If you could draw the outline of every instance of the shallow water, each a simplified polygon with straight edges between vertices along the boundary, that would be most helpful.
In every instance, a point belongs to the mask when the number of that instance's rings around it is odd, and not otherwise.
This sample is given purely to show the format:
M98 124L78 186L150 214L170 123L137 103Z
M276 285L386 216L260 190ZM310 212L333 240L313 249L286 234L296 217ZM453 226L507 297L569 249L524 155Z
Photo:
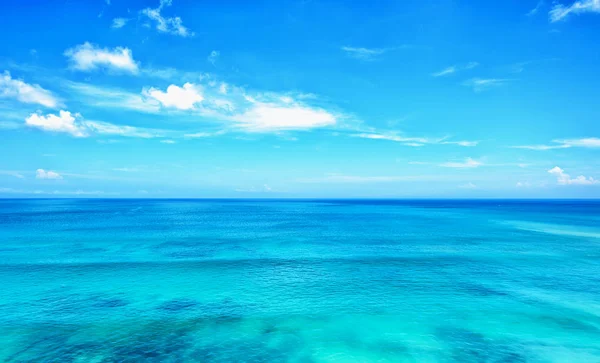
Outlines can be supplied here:
M600 362L600 202L548 201L316 201L128 200L0 200L0 337L0 362L135 362L140 361L271 362Z

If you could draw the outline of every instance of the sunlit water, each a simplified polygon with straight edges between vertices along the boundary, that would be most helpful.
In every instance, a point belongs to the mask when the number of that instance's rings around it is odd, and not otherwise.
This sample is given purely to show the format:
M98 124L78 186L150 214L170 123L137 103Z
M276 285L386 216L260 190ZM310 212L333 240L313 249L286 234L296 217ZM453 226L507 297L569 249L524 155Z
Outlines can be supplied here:
M7 362L238 362L600 362L600 202L400 201L251 201L139 200L0 200L0 361Z

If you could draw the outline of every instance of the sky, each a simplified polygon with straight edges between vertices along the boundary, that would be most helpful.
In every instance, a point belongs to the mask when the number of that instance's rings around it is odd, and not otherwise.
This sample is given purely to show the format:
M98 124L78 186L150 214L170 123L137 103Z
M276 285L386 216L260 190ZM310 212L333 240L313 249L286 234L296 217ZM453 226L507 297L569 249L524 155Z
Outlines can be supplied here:
M274 1L113 0L32 0L0 2L0 197L183 198L600 198L600 0L533 0L493 1L441 0L387 1L282 0Z

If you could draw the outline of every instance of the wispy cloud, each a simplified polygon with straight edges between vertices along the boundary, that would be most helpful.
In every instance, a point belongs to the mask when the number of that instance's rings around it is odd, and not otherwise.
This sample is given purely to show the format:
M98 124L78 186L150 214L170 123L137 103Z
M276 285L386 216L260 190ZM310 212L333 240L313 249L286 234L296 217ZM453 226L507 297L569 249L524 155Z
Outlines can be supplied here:
M471 182L468 182L468 183L460 185L459 184L459 188L464 189L476 189L478 188L477 185Z
M460 162L447 162L440 164L439 165L439 166L451 168L476 168L483 165L483 163L479 161L475 160L471 158L468 158L464 160L466 161Z
M20 172L7 170L0 170L0 175L4 175L11 176L17 178L22 179L26 178Z
M526 68L535 64L540 65L540 67L542 63L546 63L561 60L558 58L544 58L546 59L541 59L524 61L512 64L507 67L507 71L511 72L512 73L519 73L523 72Z
M356 47L344 46L340 48L350 57L361 60L366 61L373 61L379 56L386 52L389 49L383 48L372 48Z
M225 134L227 132L224 130L218 130L220 131L212 132L205 132L187 133L183 135L185 136L183 137L192 139L197 138L204 138L217 136Z
M147 97L142 97L142 93L134 93L119 88L103 87L98 86L88 83L65 81L64 86L76 92L82 97L82 101L87 104L95 107L104 108L108 107L113 108L118 108L148 113L157 113L161 110L159 102Z
M162 130L135 127L123 125L117 125L106 122L85 120L83 126L95 134L113 136L141 138L151 138L164 137L166 131Z
M45 190L29 190L10 188L0 188L0 193L13 194L36 195L59 195L82 196L113 196L120 195L120 193L112 192L97 191L75 190L55 190L51 191Z
M131 49L123 47L117 47L112 49L104 48L86 42L82 44L66 50L64 54L69 60L71 68L77 70L86 72L101 69L105 69L116 72L138 73L138 63L133 59Z
M452 74L456 72L456 67L454 66L450 66L438 72L432 74L433 77L437 77L444 76Z
M43 88L37 84L29 84L21 80L12 78L10 72L6 71L0 75L0 98L13 98L22 103L37 104L51 108L57 108L61 103L58 97L48 90Z
M478 145L479 143L479 141L443 141L445 142L441 142L441 144L452 144L461 146L466 147L474 147Z
M563 139L551 140L555 144L546 145L542 144L538 145L526 145L512 146L512 148L525 149L542 151L556 149L562 149L575 147L588 148L600 148L600 138L591 137L589 138L567 139Z
M544 0L540 0L533 9L532 9L525 15L529 16L533 16L538 13L540 9L544 6Z
M172 0L160 0L159 6L156 8L149 8L143 9L140 13L156 23L156 29L161 32L172 34L184 37L190 37L194 35L194 33L184 26L181 18L177 16L173 17L164 17L161 13L165 8L172 5Z
M111 28L115 29L119 29L125 26L131 19L127 18L114 18L111 25Z
M558 22L564 20L571 15L574 15L586 13L600 13L600 0L580 0L575 2L568 6L561 4L555 4L549 12L549 18L551 22Z
M371 132L367 132L365 133L352 134L349 136L369 139L393 141L401 143L406 146L418 147L426 145L437 144L457 145L467 147L472 147L477 145L479 141L449 141L447 136L438 138L418 137L410 137L392 132L381 133Z
M571 178L564 170L557 166L547 171L551 174L557 177L558 184L563 185L588 185L599 184L600 181L595 179L591 177L586 177L582 175L578 176L579 177Z
M114 171L125 172L138 172L141 170L138 168L132 168L122 167L120 168L115 168L111 169Z
M471 88L476 92L480 92L488 89L494 87L501 86L511 80L509 79L504 79L490 78L486 79L478 78L473 78L464 82L463 81L463 85Z
M249 193L266 193L273 192L273 189L267 184L263 184L262 186L258 187L252 186L254 187L246 188L236 188L235 190L236 192Z
M385 183L394 182L417 181L425 181L440 180L444 177L437 175L408 175L386 176L368 176L348 175L331 173L322 177L310 178L302 178L295 181L302 183Z
M213 50L206 59L214 66L216 63L220 55L220 52L216 50Z
M438 72L433 73L432 76L435 77L447 76L456 73L460 71L472 69L478 66L480 64L477 62L470 62L464 65L456 65L450 66Z

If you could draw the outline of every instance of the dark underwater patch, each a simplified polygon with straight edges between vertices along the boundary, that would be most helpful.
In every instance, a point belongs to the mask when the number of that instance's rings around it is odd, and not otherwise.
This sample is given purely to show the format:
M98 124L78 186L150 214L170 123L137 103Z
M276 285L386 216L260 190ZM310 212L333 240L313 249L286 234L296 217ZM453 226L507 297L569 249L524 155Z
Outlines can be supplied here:
M175 299L167 301L159 305L157 309L167 312L178 312L192 309L196 308L199 304L197 301L190 299L182 298L184 299Z
M460 362L518 363L527 362L527 358L523 346L517 342L492 340L479 333L466 329L455 327L445 327L437 329L436 336L442 341L448 345L451 361Z

